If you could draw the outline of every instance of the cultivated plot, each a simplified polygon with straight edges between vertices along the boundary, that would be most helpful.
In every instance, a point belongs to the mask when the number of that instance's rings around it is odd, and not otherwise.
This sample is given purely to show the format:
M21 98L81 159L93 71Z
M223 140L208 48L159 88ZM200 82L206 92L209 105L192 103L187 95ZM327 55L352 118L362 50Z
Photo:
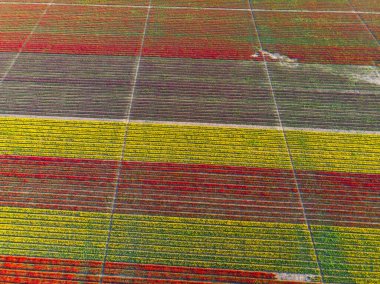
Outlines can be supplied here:
M380 56L378 43L358 17L354 14L336 13L303 13L267 12L257 11L255 13L256 23L264 50L273 53L278 53L297 60L301 63L338 64L361 65L373 65L378 61Z
M379 187L380 144L379 135L363 134L329 133L286 131L289 147L292 155L300 190L303 198L306 216L311 225L316 247L316 251L327 283L335 283L360 282L371 279L375 282L379 280L379 252L378 245L380 220L379 197L376 192Z
M145 120L232 124L267 125L278 126L278 119L275 113L275 107L270 92L270 87L265 73L264 64L256 62L229 60L201 60L170 58L150 58L142 58L131 114L131 119L138 120Z
M37 24L45 9L45 6L35 5L19 5L17 6L13 5L1 4L0 15L0 52L19 52L30 36L34 30Z
M120 8L92 6L58 6L52 5L47 11L30 39L24 48L24 52L43 53L70 54L116 55L121 55L130 56L137 55L141 47L142 36L146 18L147 9L131 8Z
M22 53L4 80L0 92L0 111L4 114L48 116L100 118L116 118L123 119L130 102L131 90L136 70L136 57L79 55L69 55Z
M164 9L152 8L149 19L148 27L143 49L143 56L152 57L196 58L242 60L250 59L258 43L257 37L255 34L250 11L208 10L170 9Z
M268 63L268 67L275 96L283 124L287 127L315 128L345 130L360 130L379 131L380 115L378 111L380 107L380 83L378 75L378 67L322 64L306 64L279 62Z

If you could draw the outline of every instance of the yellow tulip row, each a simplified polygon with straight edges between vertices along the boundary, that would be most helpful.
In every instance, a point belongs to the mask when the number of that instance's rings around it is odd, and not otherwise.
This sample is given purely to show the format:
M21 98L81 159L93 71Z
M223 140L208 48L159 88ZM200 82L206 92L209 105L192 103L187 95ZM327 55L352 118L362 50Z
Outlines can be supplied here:
M370 173L380 174L380 134L374 134L338 133L301 131L287 131L287 137L289 145L293 158L294 163L296 168L304 170L338 171L347 172Z
M169 265L174 254L187 266L191 266L196 263L212 267L259 269L281 269L286 272L297 273L301 271L311 273L315 272L316 267L310 240L306 228L302 225L264 223L166 217L124 215L115 214L108 255L111 261L139 261L149 263L150 259L154 259L156 263ZM104 251L108 234L109 214L38 209L0 207L0 254L19 254L28 256L45 257L51 254L61 254L61 258L84 259L100 259Z
M213 164L256 167L279 168L290 169L290 164L285 145L281 132L276 130L264 129L251 129L189 126L169 125L143 124L131 124L128 128L128 141L125 159L137 161L152 161L159 162L163 161L180 163Z
M130 161L163 162L206 164L212 164L269 168L291 169L291 165L285 141L281 131L270 129L258 129L180 125L157 124L149 123L129 123L127 131L127 141L124 159ZM56 157L102 159L119 160L122 152L125 129L125 124L117 122L75 121L67 120L12 118L0 118L0 155L51 156ZM338 133L286 130L286 136L295 167L300 170L312 170L369 173L380 174L380 135L372 134Z
M125 127L124 123L109 122L42 119L16 118L4 117L0 119L0 155L42 156L73 158L106 159L116 160L120 159Z

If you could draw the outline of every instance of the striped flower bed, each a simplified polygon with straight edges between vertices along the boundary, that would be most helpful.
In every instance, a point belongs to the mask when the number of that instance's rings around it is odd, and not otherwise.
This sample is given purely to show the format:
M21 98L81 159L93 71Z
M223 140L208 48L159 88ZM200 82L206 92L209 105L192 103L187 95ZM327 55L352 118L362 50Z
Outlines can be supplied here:
M260 0L244 1L101 0L13 1L4 0L0 7L0 283L110 283L260 283L275 284L308 283L380 283L380 190L379 80L378 5L376 1L287 1Z

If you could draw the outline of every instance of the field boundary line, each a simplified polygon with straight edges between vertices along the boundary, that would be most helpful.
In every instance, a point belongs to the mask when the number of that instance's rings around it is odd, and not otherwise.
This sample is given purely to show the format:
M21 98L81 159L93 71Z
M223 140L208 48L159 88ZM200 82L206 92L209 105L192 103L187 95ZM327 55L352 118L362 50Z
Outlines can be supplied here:
M127 107L123 121L125 124L124 140L123 145L121 150L121 154L116 174L115 181L116 182L115 187L114 193L111 205L111 216L110 214L108 233L104 253L104 257L102 263L101 271L101 275L99 280L99 284L102 284L105 276L105 269L107 261L108 254L111 236L113 224L113 221L116 209L116 202L118 197L121 175L126 148L131 113L136 87L140 66L146 34L147 32L151 9L151 4L152 0L149 0L149 4L148 9L146 13L146 17L144 26L139 50L137 59L136 68L132 84L132 88L130 93L130 97L129 106Z
M269 71L268 65L265 56L263 56L264 67L270 90L270 94L272 98L275 108L276 115L278 119L279 124L287 151L292 173L295 186L298 194L299 204L302 210L302 214L309 234L311 239L311 244L313 249L316 262L320 278L321 276L321 282L324 283L324 276L322 268L321 263L318 256L316 245L309 220L308 220L300 187L297 175L294 164L292 152L291 152L288 141L285 129L284 129L278 105L276 99L271 77ZM260 50L264 50L260 37L260 33L257 27L252 2L248 0L248 5L251 9L251 17L252 21L257 37L260 49Z

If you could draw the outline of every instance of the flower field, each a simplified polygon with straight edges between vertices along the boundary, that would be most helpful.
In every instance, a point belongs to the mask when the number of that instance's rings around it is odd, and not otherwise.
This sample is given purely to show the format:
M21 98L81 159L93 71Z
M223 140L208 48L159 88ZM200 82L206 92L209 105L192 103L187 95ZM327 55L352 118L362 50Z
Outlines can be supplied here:
M81 117L85 118L91 117L101 118L105 116L112 118L122 118L129 103L131 97L119 95L131 86L132 76L136 59L132 57L115 57L90 55L82 56L72 56L68 55L24 53L20 55L12 69L12 74L7 76L2 85L2 91L0 95L1 102L8 102L0 107L2 114L16 114L43 115L48 111L51 115L58 116ZM103 73L102 79L97 77L98 71ZM102 103L111 106L107 109L103 108ZM8 63L4 60L4 67ZM124 79L127 75L129 80ZM90 73L85 70L92 70Z
M14 5L7 5L3 4L0 13L1 17L0 24L1 22L0 31L0 52L17 52L27 37L31 30L43 11L44 7L31 5L22 6L18 7L17 15L14 14Z
M379 6L378 1L238 0L61 0L49 1L4 0L0 5L0 283L48 284L189 283L289 284L322 283L380 283L380 171Z
M255 62L231 60L215 60L203 59L195 61L190 59L149 57L141 60L140 64L141 80L137 83L131 118L135 120L147 120L180 121L204 123L223 123L227 120L234 124L247 124L276 126L277 122L272 100L269 95L270 86L265 80L265 70L262 62ZM227 70L231 76L226 76L219 70ZM160 97L155 94L155 89L160 89ZM250 105L257 106L253 109Z
M371 36L366 27L360 24L360 20L356 15L345 14L311 13L298 13L295 15L288 13L270 12L266 12L257 11L257 24L258 30L262 36L261 39L264 49L269 50L273 53L287 54L289 58L297 58L299 62L308 63L337 64L364 65L372 65L380 59L378 42Z
M118 189L118 199L112 206L112 198L118 166L117 160L122 150L123 125L116 122L92 122L45 119L3 118L2 145L12 145L11 149L3 146L2 169L0 176L2 180L2 242L0 254L44 258L101 261L108 242L107 258L110 262L241 270L256 271L276 271L280 266L283 273L318 275L315 256L292 174L283 139L279 130L141 123L129 123L128 128L129 141L125 148ZM313 222L312 230L318 257L326 262L326 271L330 271L328 264L343 258L346 262L331 271L331 279L343 279L343 272L352 268L352 277L377 277L370 268L376 266L378 226L373 222L380 218L376 205L378 174L374 166L378 163L379 137L374 134L349 134L287 130L287 138L304 200L303 204L307 218ZM112 213L113 221L112 234L107 242L109 220ZM334 204L339 195L342 205ZM357 259L358 253L365 255L362 259ZM227 142L234 136L234 144Z

